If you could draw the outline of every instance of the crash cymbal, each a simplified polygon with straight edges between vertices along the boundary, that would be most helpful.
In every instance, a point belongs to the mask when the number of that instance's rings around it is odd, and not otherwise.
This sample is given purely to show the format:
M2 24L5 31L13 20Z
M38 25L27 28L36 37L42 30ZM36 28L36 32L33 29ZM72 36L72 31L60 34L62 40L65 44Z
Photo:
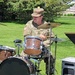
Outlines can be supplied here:
M43 29L54 28L60 25L59 23L52 23L48 22L48 23L40 25L39 27L38 25L38 29L42 29L41 28Z

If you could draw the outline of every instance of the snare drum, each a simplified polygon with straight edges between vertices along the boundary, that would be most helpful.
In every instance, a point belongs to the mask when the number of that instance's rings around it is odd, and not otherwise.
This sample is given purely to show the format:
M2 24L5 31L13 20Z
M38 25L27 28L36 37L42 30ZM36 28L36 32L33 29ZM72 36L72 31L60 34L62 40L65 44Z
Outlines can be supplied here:
M0 74L3 75L29 75L34 73L34 69L33 71L34 67L32 67L31 63L26 59L25 62L22 58L21 60L21 57L12 57L5 59L0 65Z
M42 43L43 43L41 38L40 38L36 36L29 36L25 37L24 44L25 42L25 48L24 53L28 54L29 55L37 55L41 54L42 50Z

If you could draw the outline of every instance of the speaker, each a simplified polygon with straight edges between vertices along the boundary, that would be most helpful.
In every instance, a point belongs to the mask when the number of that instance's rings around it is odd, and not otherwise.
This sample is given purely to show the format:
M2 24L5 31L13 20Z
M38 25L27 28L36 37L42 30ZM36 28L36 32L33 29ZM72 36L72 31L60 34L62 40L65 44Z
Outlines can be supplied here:
M62 59L62 75L75 75L75 58L73 57L69 57Z

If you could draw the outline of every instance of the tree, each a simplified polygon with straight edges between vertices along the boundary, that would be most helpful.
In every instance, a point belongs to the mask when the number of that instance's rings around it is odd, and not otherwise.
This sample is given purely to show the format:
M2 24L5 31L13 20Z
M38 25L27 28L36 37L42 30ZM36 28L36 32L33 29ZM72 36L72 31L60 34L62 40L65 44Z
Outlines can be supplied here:
M4 4L5 7L4 8L5 10L3 11L7 11L3 14L5 14L6 21L8 19L9 20L13 20L17 19L21 21L29 21L27 20L31 19L31 13L33 12L33 8L37 7L38 6L39 6L45 9L45 14L44 12L45 18L47 21L52 21L57 17L61 15L60 12L64 10L70 6L66 4L70 1L72 0L3 0L5 5Z

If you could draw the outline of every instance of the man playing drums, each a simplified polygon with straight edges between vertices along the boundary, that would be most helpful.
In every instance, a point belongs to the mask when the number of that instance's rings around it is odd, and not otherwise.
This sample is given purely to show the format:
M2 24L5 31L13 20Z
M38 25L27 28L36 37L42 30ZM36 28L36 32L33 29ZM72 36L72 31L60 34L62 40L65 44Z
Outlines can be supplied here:
M49 50L47 49L50 45L51 41L50 43L50 37L46 37L49 36L54 37L54 36L53 32L50 32L50 28L46 29L41 28L37 28L42 25L47 24L46 20L45 22L43 18L45 17L43 17L44 11L44 10L45 9L38 7L33 9L33 13L31 15L33 19L27 22L24 28L24 34L23 32L24 37L30 36L34 36L38 37L43 40L42 51L44 50L48 53L45 54L48 55L49 54ZM46 56L44 59L45 64L46 62L46 74L48 75L48 67L49 66L51 65L48 65L48 61L49 56ZM50 54L51 63L53 64L53 57L51 53ZM49 74L52 75L53 72L52 72L50 68L50 73ZM43 53L43 55L44 55L44 54ZM52 67L53 67L53 66L52 65Z

